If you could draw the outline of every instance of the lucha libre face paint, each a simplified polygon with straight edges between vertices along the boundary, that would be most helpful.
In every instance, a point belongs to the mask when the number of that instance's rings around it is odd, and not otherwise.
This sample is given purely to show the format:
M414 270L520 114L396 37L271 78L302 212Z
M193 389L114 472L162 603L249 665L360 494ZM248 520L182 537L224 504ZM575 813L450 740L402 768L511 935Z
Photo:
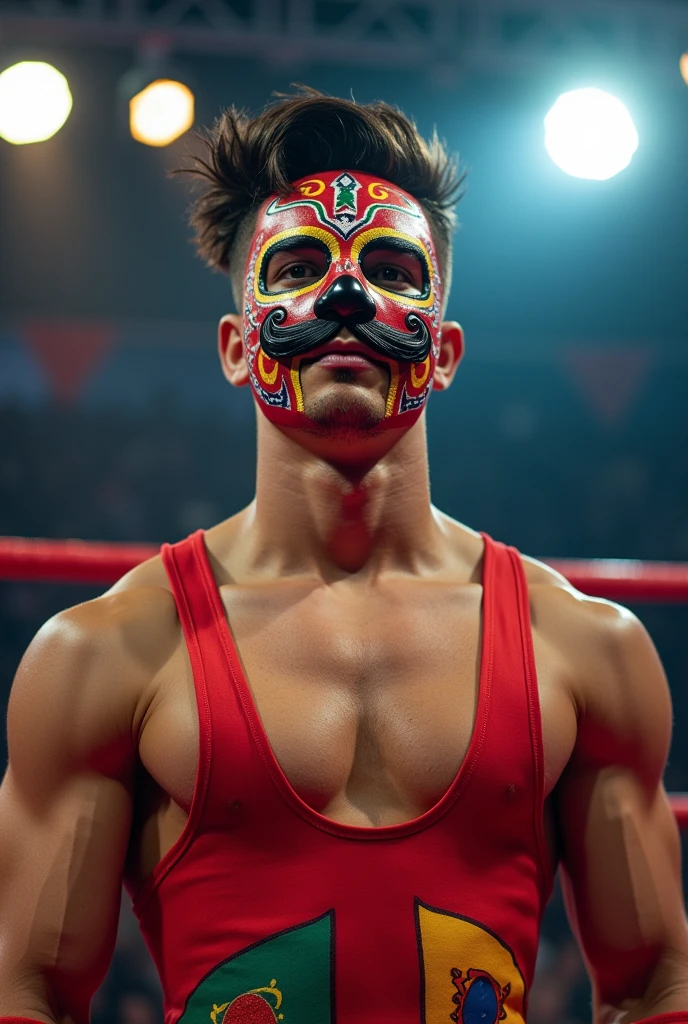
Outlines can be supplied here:
M442 296L438 265L429 225L421 206L406 191L361 172L328 171L295 182L290 195L270 197L260 210L248 258L243 318L244 344L252 388L265 417L279 425L302 428L312 424L305 413L300 374L300 361L326 353L328 344L345 328L370 350L370 358L389 367L389 386L381 429L410 427L419 417L429 396L439 351ZM294 282L296 287L276 290L268 281L268 268L275 253L306 248L322 253L323 276ZM399 253L416 261L416 286L397 291L382 278L363 272L373 253L382 251L392 264Z

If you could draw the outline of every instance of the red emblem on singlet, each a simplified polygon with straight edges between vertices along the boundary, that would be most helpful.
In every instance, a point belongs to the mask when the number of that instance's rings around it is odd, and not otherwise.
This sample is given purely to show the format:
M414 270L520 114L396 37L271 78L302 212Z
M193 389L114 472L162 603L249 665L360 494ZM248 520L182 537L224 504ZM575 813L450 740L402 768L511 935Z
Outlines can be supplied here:
M222 1019L222 1024L273 1024L277 1021L282 1019L282 1014L275 1014L272 1008L262 996L254 993L246 993L234 999L227 1009Z

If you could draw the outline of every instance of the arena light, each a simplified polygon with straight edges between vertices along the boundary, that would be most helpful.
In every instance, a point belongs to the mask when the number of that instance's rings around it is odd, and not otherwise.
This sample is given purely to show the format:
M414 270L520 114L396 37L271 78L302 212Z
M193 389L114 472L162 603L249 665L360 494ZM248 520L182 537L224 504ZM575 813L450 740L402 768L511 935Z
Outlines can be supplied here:
M153 81L132 97L129 102L129 119L131 135L137 141L150 146L161 147L169 145L182 135L194 124L194 95L187 85L179 81L159 78Z
M686 84L688 85L688 51L681 56L680 62L680 68L681 74Z
M598 88L582 88L562 94L545 117L545 146L553 161L567 174L577 177L598 180L606 180L616 175L629 165L638 147L638 135L630 113L618 98Z
M20 145L44 141L56 134L66 121L72 109L72 97L67 80L63 74L50 64L38 61L23 61L4 70L0 75L0 137L13 144Z

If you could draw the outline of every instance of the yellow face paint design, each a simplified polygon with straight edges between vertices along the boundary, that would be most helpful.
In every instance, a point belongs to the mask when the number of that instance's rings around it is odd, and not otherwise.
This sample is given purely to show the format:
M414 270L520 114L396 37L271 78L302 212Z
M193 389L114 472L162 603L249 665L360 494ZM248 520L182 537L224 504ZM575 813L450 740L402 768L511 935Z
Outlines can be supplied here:
M372 199L379 200L385 200L389 198L389 191L379 182L371 182L368 187L368 194Z
M299 187L299 192L303 195L309 197L316 197L322 194L325 189L325 182L316 178L302 183Z
M359 262L363 250L370 242L383 242L386 238L401 240L419 251L429 282L429 293L424 299L417 296L407 296L393 290L384 288L374 282L369 282L371 288L380 293L404 304L421 309L428 309L432 307L435 301L434 276L433 264L426 246L416 237L388 228L382 227L368 230L361 233L354 240L351 247L351 259Z
M427 381L430 371L430 358L429 356L421 363L412 363L410 371L412 385L416 388L421 388Z
M316 279L308 285L272 293L262 290L261 283L263 268L263 264L269 251L288 239L298 239L303 238L306 245L310 238L323 244L329 252L331 261L339 258L341 252L340 245L336 237L327 229L305 225L283 231L273 236L264 243L258 255L255 266L253 290L254 296L258 302L274 305L276 297L288 299L297 297L311 291L319 285L320 279Z
M258 366L261 377L264 383L270 385L274 384L277 378L279 367L278 363L274 360L274 365L272 371L267 371L265 364L266 357L262 349L260 349L258 355Z

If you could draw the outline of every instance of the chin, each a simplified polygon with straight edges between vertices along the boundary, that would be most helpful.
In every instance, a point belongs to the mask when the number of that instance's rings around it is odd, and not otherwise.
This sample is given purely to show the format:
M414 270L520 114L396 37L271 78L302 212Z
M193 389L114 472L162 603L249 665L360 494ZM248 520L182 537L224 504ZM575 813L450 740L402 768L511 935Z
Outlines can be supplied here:
M324 397L311 403L306 402L304 411L313 424L313 433L319 436L342 440L347 438L354 443L363 437L378 435L385 415L384 403L363 400L334 398L328 399Z

